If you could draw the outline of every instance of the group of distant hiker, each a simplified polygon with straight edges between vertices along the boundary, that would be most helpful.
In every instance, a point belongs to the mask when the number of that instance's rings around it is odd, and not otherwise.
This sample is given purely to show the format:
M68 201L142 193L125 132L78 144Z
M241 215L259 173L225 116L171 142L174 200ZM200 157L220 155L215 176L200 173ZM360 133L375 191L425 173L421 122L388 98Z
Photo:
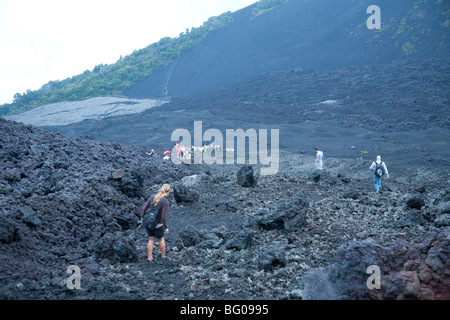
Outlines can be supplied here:
M217 152L222 150L222 147L219 145L215 145L211 144L200 147L193 146L189 147L181 145L176 142L175 143L173 151L176 152L177 157L183 159L191 159L192 154L197 151L203 152L211 149ZM172 151L167 150L162 154L164 154L163 159L166 160L170 160ZM156 158L158 156L154 149L151 149L151 152L147 152L146 154L152 157ZM236 149L232 148L227 148L224 150L228 153L234 153Z
M380 193L381 183L381 179L385 174L388 179L389 177L389 173L387 167L385 163L381 161L381 157L379 154L371 165L369 169L374 172L374 186L376 193ZM316 156L314 164L314 171L319 170L323 170L323 164L324 156L322 151L320 151L318 147L314 147L316 154Z
M156 239L158 239L161 257L164 261L166 259L165 254L166 248L164 235L169 233L169 229L167 223L167 217L169 210L169 200L167 199L170 194L171 188L169 184L164 184L156 194L152 194L145 204L142 213L141 222L149 237L149 241L147 247L148 261L153 261L153 251ZM375 160L371 165L369 169L374 172L374 185L376 193L380 193L381 182L381 178L385 175L389 178L388 170L385 163L381 161L381 156L378 155ZM314 147L316 154L314 165L314 171L319 171L323 170L323 165L324 157L323 152L316 147ZM155 157L157 156L153 149L148 154ZM165 157L170 157L170 151L165 151Z
M162 154L164 155L163 158L165 160L169 160L171 155L171 151L167 150ZM151 152L147 152L146 154L154 158L157 158L158 156L158 155L153 148L152 150L151 148ZM175 143L175 146L179 155L183 153L182 152L181 148L177 146L177 143Z

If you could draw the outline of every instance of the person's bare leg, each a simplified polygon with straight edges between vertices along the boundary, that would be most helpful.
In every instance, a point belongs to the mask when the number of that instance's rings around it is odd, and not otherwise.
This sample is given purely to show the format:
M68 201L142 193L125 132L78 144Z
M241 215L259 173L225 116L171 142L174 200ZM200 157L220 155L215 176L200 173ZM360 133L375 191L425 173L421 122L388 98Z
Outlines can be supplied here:
M149 261L153 261L153 250L155 242L155 237L153 236L151 237L150 237L147 248L148 250L148 259Z
M160 239L159 240L159 246L161 254L161 257L164 258L165 258L165 242L164 237Z

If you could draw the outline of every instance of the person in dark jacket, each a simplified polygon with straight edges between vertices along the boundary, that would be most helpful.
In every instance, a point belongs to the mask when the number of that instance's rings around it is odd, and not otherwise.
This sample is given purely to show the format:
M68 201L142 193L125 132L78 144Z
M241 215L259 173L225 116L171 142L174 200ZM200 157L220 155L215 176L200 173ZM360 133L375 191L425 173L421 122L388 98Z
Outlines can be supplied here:
M165 248L166 250L164 235L169 233L169 229L167 225L167 215L169 211L169 201L166 199L169 195L171 190L170 185L164 184L161 188L157 194L151 196L146 203L143 209L142 216L142 220L147 210L152 206L151 209L155 209L161 204L157 214L157 223L156 228L152 230L145 228L149 238L150 236L147 248L148 254L148 260L153 262L153 250L156 238L158 239L161 256L164 260L165 256Z

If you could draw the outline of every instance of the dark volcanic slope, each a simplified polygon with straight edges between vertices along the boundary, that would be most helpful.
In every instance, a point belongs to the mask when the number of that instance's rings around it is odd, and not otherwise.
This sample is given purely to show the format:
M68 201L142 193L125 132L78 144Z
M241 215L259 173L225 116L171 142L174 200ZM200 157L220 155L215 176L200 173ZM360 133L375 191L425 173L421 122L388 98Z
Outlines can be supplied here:
M169 103L137 115L94 121L87 121L63 127L53 127L48 129L60 131L69 136L114 141L130 145L144 145L150 148L157 148L160 152L174 144L170 141L172 131L178 128L185 128L193 134L193 121L203 121L203 129L218 128L225 136L225 129L275 128L280 130L280 147L285 150L310 153L313 145L319 145L329 157L342 157L353 158L360 157L362 150L365 158L374 159L377 154L382 154L386 159L398 161L406 165L417 165L449 167L449 112L450 98L449 59L431 59L427 60L414 60L386 65L359 66L331 71L313 71L297 69L263 74L248 81L222 89L174 99Z
M247 189L237 183L238 165L185 167L147 157L141 148L127 147L112 143L72 140L60 135L0 119L0 299L287 299L449 299L450 275L450 208L449 171L432 168L408 168L388 161L392 179L383 179L382 194L374 194L369 161L326 158L324 173L311 175L313 157L281 153L279 174L272 176L258 176L259 168L255 165L256 185ZM169 181L182 195L181 199L170 196L169 233L166 238L168 261L159 261L159 250L155 249L155 261L151 265L146 258L147 236L138 223L140 209L149 193L147 188ZM369 265L378 265L382 271L381 290L368 290L366 269ZM81 274L80 289L69 289L66 285L69 275L65 272L70 265L79 266ZM183 176L199 172L194 186L183 186Z
M449 29L448 20L449 1L380 0L375 3L369 0L323 0L317 1L291 0L276 8L254 18L252 14L253 6L248 7L233 14L234 21L222 29L216 31L194 48L166 67L153 73L146 79L137 83L123 94L132 97L175 97L218 88L228 84L240 82L263 73L297 68L330 70L350 66L373 64L386 64L407 59L438 58L447 58L450 53L448 35ZM374 3L381 8L382 30L369 30L365 24L370 15L366 13L367 8Z
M171 163L149 158L143 150L132 149L117 144L72 140L56 133L50 133L30 126L26 126L0 119L0 201L1 205L0 220L0 299L56 298L58 294L52 287L63 277L68 266L75 263L89 271L87 277L95 277L100 267L95 263L105 258L114 261L137 261L138 256L134 250L133 234L138 225L141 208L148 194L146 189L157 184L170 183L188 174L190 170L183 166L176 167ZM115 179L112 173L123 169L125 173Z

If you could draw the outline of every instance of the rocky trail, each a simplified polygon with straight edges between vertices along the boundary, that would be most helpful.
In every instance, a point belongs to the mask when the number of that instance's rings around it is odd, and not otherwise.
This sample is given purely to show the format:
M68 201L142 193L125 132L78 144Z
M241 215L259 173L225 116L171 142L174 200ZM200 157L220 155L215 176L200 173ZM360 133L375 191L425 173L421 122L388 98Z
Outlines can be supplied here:
M390 172L390 179L383 179L382 194L373 191L373 178L369 168L371 161L359 158L351 159L326 158L324 171L319 174L312 172L313 155L281 152L279 173L272 176L259 176L259 165L179 165L146 155L145 147L128 147L114 143L70 139L59 134L0 119L0 236L0 299L151 299L156 300L199 299L449 299L450 200L449 173L447 168L405 167L384 157ZM155 247L153 264L146 260L147 237L138 220L146 198L164 182L172 185L168 223L170 231L166 238L168 261L159 259L159 248ZM381 272L381 290L370 290L366 285L369 265L378 265ZM81 272L81 289L69 289L67 267L77 265Z

